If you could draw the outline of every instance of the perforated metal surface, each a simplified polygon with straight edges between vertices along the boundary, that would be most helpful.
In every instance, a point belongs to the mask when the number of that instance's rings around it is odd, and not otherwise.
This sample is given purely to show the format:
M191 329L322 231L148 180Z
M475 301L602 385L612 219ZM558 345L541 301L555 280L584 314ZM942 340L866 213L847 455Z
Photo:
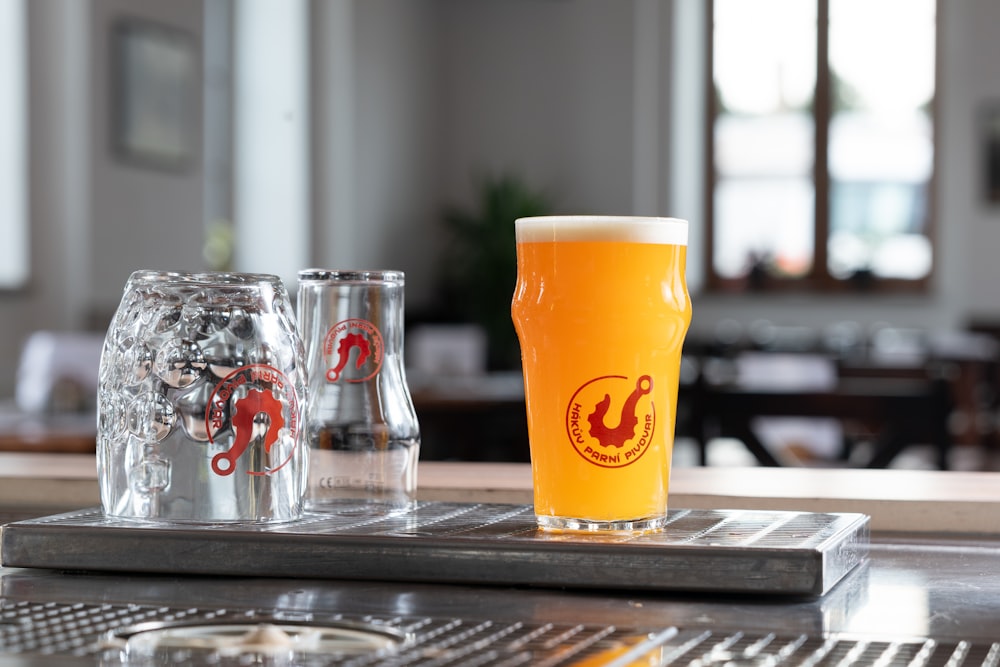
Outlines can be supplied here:
M822 595L865 559L869 545L868 518L862 515L739 510L673 510L663 532L640 534L547 533L536 528L531 506L424 502L411 512L389 516L370 514L363 506L336 514L315 514L283 526L171 526L132 523L109 519L94 510L18 522L5 527L0 558L5 566L90 570L163 572L178 574L238 575L560 586L566 587L739 592Z
M13 602L0 599L0 656L65 656L108 664L131 663L122 648L123 640L135 628L157 622L161 624L294 621L300 623L364 625L374 629L389 628L404 634L409 640L391 655L363 656L295 655L289 665L479 665L484 666L637 665L797 665L805 666L892 665L993 666L1000 660L1000 644L987 642L916 640L881 640L834 635L822 636L743 633L667 627L644 628L534 621L515 622L450 618L290 614L244 610L181 608L135 605ZM190 653L178 648L167 657L177 664L196 664ZM246 657L213 656L210 664L250 664Z
M299 656L294 664L313 664L512 665L567 665L589 656L596 656L635 647L650 640L648 633L609 626L568 625L547 623L497 622L486 620L464 621L460 619L353 617L339 614L328 616L296 613L288 615L292 620L320 625L346 622L377 628L394 628L411 639L396 655L368 659L356 656L340 660L322 656ZM120 637L127 635L132 627L153 621L169 623L279 621L287 617L281 614L241 611L186 609L132 605L98 605L47 603L42 604L0 602L0 654L94 656L108 661L121 658Z

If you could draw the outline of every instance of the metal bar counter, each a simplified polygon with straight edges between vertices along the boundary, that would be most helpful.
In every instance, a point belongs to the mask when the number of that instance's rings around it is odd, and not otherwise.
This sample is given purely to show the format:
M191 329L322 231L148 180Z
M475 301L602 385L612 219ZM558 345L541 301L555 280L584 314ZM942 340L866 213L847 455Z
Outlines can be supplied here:
M264 664L574 665L735 664L787 664L806 665L889 664L994 665L1000 658L1000 546L995 525L1000 493L990 474L767 469L678 469L673 501L740 509L768 504L768 509L836 512L867 511L873 531L867 560L820 597L613 589L589 590L535 586L444 584L359 580L115 574L0 568L0 655L29 664L40 655L61 660L55 664L157 664L137 639L151 632L223 625L277 624L293 635L296 628L315 626L368 631L382 641L366 655L338 648L286 656L268 652ZM424 500L506 502L526 502L530 481L525 466L438 464L420 468ZM87 475L69 464L62 472L66 495L49 495L59 511L92 505L84 482L72 489L72 480ZM46 466L16 474L12 463L0 479L0 509L23 516L26 507L12 509L7 497L34 475L38 485ZM200 653L174 646L166 659L197 665ZM242 664L228 652L216 653L205 661L214 664ZM48 469L58 478L58 462L49 462Z

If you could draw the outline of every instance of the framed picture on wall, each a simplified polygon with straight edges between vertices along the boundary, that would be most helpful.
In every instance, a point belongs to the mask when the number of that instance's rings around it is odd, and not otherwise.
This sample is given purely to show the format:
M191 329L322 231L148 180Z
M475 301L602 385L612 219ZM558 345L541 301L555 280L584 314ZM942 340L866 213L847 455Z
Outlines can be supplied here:
M110 134L114 153L123 161L160 169L183 170L189 166L197 153L199 137L199 87L201 79L198 54L193 37L187 32L146 20L134 19L120 19L113 25L111 51L112 108Z
M991 205L1000 205L1000 103L990 103L983 108L981 125L983 146L983 184L985 200Z

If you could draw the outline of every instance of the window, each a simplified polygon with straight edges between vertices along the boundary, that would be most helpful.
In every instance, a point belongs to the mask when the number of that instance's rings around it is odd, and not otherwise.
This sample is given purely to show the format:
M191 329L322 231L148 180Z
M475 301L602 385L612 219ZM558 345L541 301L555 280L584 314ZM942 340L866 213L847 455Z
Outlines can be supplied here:
M0 240L0 290L22 287L27 282L29 270L27 125L26 2L22 0L8 0L0 3L0 88L3 92L3 102L0 106Z
M933 178L933 109L936 63L936 0L714 0L710 11L712 91L709 101L711 175L707 202L710 225L709 287L717 289L771 289L790 287L831 291L841 289L922 289L932 271L931 198Z

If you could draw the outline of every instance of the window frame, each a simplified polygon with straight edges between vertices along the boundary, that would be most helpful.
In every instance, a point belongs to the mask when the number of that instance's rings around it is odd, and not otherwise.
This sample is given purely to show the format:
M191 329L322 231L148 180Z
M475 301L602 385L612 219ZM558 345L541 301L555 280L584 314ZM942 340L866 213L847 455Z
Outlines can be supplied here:
M831 75L829 65L829 0L817 0L816 79L813 116L815 124L813 178L815 191L814 218L813 262L810 271L801 278L778 277L765 273L729 278L718 275L714 266L715 228L715 193L718 177L715 164L715 124L718 114L714 60L714 14L715 0L707 0L704 5L706 14L705 27L705 119L704 134L705 166L704 209L706 222L704 252L706 291L713 293L752 292L777 293L824 293L839 294L864 292L894 294L928 294L935 276L939 253L937 245L937 188L940 159L938 126L941 61L941 0L935 0L935 30L934 95L931 101L932 171L927 187L927 218L926 235L932 250L931 266L927 275L916 279L884 278L862 274L846 279L837 278L829 273L827 249L830 225L830 181L828 165L829 126L832 113Z

